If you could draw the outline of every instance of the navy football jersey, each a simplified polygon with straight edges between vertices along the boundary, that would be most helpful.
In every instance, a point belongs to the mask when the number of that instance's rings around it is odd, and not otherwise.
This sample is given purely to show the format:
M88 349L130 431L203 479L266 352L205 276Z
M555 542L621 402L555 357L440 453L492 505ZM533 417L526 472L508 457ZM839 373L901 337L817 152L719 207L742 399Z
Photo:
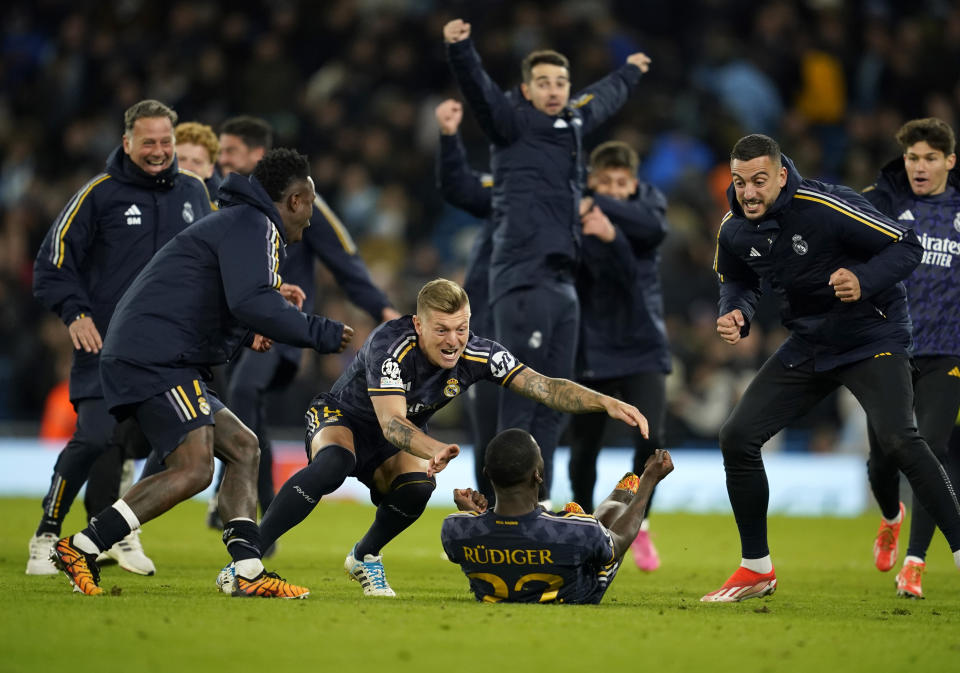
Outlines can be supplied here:
M524 367L509 351L494 341L471 334L464 352L453 369L447 369L431 364L417 343L418 338L411 315L382 323L367 338L353 362L335 383L330 393L339 400L341 409L353 416L377 424L377 417L370 397L385 395L405 395L407 404L407 418L422 429L432 415L475 382L485 379L506 386Z
M960 355L960 280L957 269L960 264L960 192L949 186L941 195L914 198L912 204L901 212L887 213L905 224L912 225L924 248L921 263L904 282L907 289L909 308L913 322L914 356Z
M441 540L449 560L460 565L479 601L599 603L618 568L611 535L597 519L588 514L552 513L539 508L531 513L518 517L506 517L490 511L483 514L460 512L447 516L442 525Z

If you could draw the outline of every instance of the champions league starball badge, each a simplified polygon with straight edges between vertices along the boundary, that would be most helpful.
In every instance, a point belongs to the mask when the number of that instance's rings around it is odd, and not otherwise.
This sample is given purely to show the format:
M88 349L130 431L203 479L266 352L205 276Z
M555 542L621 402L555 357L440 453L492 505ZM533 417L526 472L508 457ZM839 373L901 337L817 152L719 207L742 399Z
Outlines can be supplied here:
M794 251L799 255L805 255L809 249L809 245L798 233L792 237L792 246Z

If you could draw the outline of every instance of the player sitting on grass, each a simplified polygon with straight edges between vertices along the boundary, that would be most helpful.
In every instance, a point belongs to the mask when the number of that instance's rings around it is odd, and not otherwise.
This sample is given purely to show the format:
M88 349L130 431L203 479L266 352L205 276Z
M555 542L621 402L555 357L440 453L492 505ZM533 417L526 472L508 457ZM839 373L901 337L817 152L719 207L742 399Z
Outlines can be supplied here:
M460 511L447 517L442 525L441 540L448 558L462 567L478 600L489 602L534 602L599 603L618 569L623 555L637 536L648 501L655 485L674 469L670 454L660 448L646 461L642 477L628 472L591 517L575 503L568 504L564 512L550 513L537 504L544 465L537 443L528 432L518 429L508 429L497 435L486 448L484 470L496 493L496 506L488 511L485 496L471 489L456 489L453 495Z

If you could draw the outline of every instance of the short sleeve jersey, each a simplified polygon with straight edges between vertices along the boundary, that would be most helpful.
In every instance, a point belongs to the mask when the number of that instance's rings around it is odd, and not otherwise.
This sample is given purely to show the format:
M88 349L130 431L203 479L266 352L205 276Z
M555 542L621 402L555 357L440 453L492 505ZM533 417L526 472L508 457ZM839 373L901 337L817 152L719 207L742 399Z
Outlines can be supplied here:
M489 602L528 602L599 603L617 569L613 540L608 530L592 515L565 513L552 513L539 508L531 513L518 517L505 517L490 511L483 514L460 512L447 516L441 528L441 541L449 560L460 565L477 600Z
M418 345L418 337L410 315L383 323L372 332L349 367L335 383L330 392L340 403L342 409L357 418L375 423L377 419L370 397L389 395L405 395L407 403L407 418L422 429L432 415L475 382L487 379L505 387L525 367L506 349L496 342L471 334L464 352L454 367L447 369L431 364Z

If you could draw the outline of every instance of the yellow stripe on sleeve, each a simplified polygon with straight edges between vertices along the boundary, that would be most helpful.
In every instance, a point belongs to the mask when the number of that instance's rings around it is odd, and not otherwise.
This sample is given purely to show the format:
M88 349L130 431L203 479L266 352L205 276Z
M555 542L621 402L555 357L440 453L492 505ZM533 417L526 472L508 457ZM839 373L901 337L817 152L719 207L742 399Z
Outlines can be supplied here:
M81 206L83 201L92 190L96 186L111 177L110 175L104 175L103 177L90 183L86 190L80 196L69 215L58 237L57 247L56 265L59 269L62 265L65 253L65 247L64 238Z

